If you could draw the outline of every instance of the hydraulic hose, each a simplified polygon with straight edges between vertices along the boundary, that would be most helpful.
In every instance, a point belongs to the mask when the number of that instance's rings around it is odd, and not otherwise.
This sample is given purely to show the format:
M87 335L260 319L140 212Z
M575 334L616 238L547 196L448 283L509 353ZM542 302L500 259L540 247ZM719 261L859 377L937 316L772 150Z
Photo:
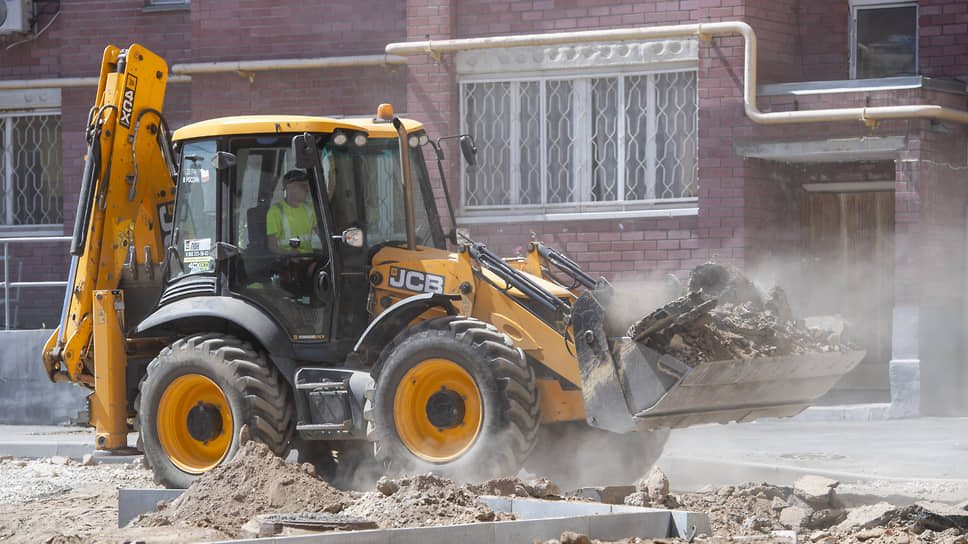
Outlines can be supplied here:
M100 129L93 131L88 147L87 155L80 188L79 199L72 236L70 254L74 256L81 256L84 252L96 184L96 177L100 169Z
M596 280L583 271L580 266L562 253L552 248L536 242L536 249L539 255L555 266L560 270L566 273L587 288L592 289L596 288L597 284Z

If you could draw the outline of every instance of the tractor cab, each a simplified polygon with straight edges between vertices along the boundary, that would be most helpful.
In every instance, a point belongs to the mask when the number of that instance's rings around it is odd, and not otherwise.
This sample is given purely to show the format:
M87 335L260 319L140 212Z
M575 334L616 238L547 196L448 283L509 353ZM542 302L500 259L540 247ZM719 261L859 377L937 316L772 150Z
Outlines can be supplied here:
M349 120L314 117L247 116L211 120L187 126L174 133L181 160L176 197L165 284L159 306L191 296L210 295L240 299L269 316L286 334L299 360L340 361L367 325L368 258L377 248L407 242L404 185L400 175L400 146L397 132L372 120ZM410 148L414 185L414 224L420 246L443 248L445 243L419 144ZM423 133L420 124L406 120L408 132Z

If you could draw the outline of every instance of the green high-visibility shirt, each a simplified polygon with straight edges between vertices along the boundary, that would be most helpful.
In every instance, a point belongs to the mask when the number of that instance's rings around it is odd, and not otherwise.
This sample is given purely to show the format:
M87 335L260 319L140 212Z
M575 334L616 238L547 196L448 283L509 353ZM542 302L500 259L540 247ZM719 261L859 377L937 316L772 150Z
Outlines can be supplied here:
M274 236L280 249L289 249L289 238L299 238L301 242L299 251L305 253L312 252L312 244L311 240L312 230L316 223L316 217L310 200L305 201L301 207L293 207L283 200L270 207L266 217L267 234Z

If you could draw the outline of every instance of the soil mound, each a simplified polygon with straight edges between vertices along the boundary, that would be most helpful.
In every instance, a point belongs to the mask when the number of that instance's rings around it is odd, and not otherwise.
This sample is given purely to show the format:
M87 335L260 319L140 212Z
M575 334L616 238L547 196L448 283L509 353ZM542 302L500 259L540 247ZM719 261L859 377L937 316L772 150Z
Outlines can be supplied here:
M449 525L490 521L499 521L515 519L512 514L498 513L476 500L478 495L467 486L461 486L450 480L429 473L396 479L382 478L377 482L377 491L366 493L353 504L347 507L342 513L375 521L382 528L415 527Z
M212 528L234 537L243 536L240 527L258 514L305 512L338 512L354 501L353 494L338 490L317 477L310 464L298 465L289 463L275 455L266 445L252 440L242 445L233 459L200 477L178 498L165 505L159 512L142 517L134 522L135 527L174 526Z

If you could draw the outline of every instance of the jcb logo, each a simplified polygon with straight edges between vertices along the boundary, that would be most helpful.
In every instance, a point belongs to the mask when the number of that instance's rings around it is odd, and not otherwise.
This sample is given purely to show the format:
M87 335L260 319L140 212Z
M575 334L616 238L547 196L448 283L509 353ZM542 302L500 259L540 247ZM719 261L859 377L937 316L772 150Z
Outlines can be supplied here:
M130 74L126 76L124 92L121 105L119 123L124 127L130 129L133 113L133 106L137 83L137 77Z
M415 270L405 269L391 266L389 276L388 283L390 287L421 293L443 293L444 287L444 276L432 274Z

